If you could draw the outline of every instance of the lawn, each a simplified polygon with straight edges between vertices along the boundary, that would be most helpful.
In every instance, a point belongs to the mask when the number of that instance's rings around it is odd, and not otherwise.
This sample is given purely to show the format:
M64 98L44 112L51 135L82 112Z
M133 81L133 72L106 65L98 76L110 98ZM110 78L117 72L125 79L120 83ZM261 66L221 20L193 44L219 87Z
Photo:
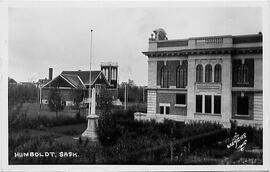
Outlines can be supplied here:
M22 114L26 114L28 118L34 118L46 116L46 117L53 118L57 115L56 114L55 112L51 112L47 105L41 105L41 106L37 103L23 103L23 104L20 111L21 111ZM62 111L58 112L58 116L62 116L75 117L78 110L74 109L70 108L72 107L67 107ZM82 110L81 113L82 116L85 116L87 110Z

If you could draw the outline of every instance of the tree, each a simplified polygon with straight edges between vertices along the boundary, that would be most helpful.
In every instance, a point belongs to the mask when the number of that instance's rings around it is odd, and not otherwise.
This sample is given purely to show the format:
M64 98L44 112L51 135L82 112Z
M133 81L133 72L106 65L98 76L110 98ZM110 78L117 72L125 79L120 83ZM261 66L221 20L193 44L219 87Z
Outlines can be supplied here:
M101 110L101 114L99 118L98 123L97 133L101 144L107 146L114 143L117 139L119 137L119 133L116 126L116 121L115 116L112 115L112 98L108 91L105 89L104 89L100 92L102 93L98 96L97 97L97 108Z
M83 90L78 89L74 89L73 92L74 101L74 105L76 109L79 108L79 104L83 101Z
M61 96L57 90L58 89L54 89L50 92L48 105L50 109L52 112L56 112L56 118L58 118L58 112L64 110L65 106L65 102L63 101Z
M113 114L108 112L103 112L100 116L98 120L98 123L97 132L99 140L102 145L106 146L114 144L120 135L120 133L117 127L117 125L115 115L111 115Z
M111 96L107 90L108 89L102 89L101 93L100 95L96 97L97 107L97 109L99 109L103 111L101 112L102 114L105 113L110 113L112 108L112 100L113 100Z
M37 100L38 94L38 88L34 87L36 86L32 84L25 85L19 84L9 83L8 86L8 104L11 106L18 104L21 104L27 102L32 102Z
M140 103L143 102L143 95L145 91L146 90L142 87L144 86L137 86L134 82L133 80L129 79L128 82L123 82L119 85L118 90L118 96L120 100L120 101L124 101L125 93L125 87L126 85L128 102L136 103Z

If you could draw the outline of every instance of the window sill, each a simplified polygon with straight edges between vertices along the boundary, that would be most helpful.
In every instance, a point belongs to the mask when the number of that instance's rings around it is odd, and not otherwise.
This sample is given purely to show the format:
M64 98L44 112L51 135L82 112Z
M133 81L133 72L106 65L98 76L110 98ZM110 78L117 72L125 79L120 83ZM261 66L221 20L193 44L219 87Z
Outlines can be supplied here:
M178 107L187 107L187 105L185 104L176 104L173 106Z
M197 112L193 114L196 115L201 115L204 116L202 115L211 116L221 116L221 114L217 114L205 113L201 113Z
M246 114L235 114L235 116L244 117L250 117L250 115Z

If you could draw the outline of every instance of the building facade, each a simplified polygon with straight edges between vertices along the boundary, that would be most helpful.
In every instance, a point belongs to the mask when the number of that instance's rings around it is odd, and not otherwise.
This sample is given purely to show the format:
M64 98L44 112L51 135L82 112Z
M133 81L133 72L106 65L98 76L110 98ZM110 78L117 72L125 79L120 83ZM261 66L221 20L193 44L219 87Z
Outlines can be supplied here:
M154 31L149 40L149 48L147 52L142 53L148 57L148 86L147 115L149 118L153 117L162 119L167 118L183 121L213 121L221 123L226 127L230 127L230 121L235 120L239 124L244 124L262 126L263 112L262 66L262 34L230 36L232 35L204 37L198 37L185 39L167 40L166 33L162 28Z

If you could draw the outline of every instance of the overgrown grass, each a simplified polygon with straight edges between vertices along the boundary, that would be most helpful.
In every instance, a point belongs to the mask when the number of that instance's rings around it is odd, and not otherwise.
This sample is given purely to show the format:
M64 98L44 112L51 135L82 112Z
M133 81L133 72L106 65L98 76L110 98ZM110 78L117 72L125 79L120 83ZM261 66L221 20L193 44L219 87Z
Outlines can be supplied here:
M86 118L79 117L75 116L76 117L64 116L60 116L57 118L51 118L44 116L43 116L36 118L28 118L24 115L9 115L9 123L8 128L9 126L9 132L12 132L17 131L23 129L37 129L45 127L51 127L56 126L69 125L81 123L86 123Z

